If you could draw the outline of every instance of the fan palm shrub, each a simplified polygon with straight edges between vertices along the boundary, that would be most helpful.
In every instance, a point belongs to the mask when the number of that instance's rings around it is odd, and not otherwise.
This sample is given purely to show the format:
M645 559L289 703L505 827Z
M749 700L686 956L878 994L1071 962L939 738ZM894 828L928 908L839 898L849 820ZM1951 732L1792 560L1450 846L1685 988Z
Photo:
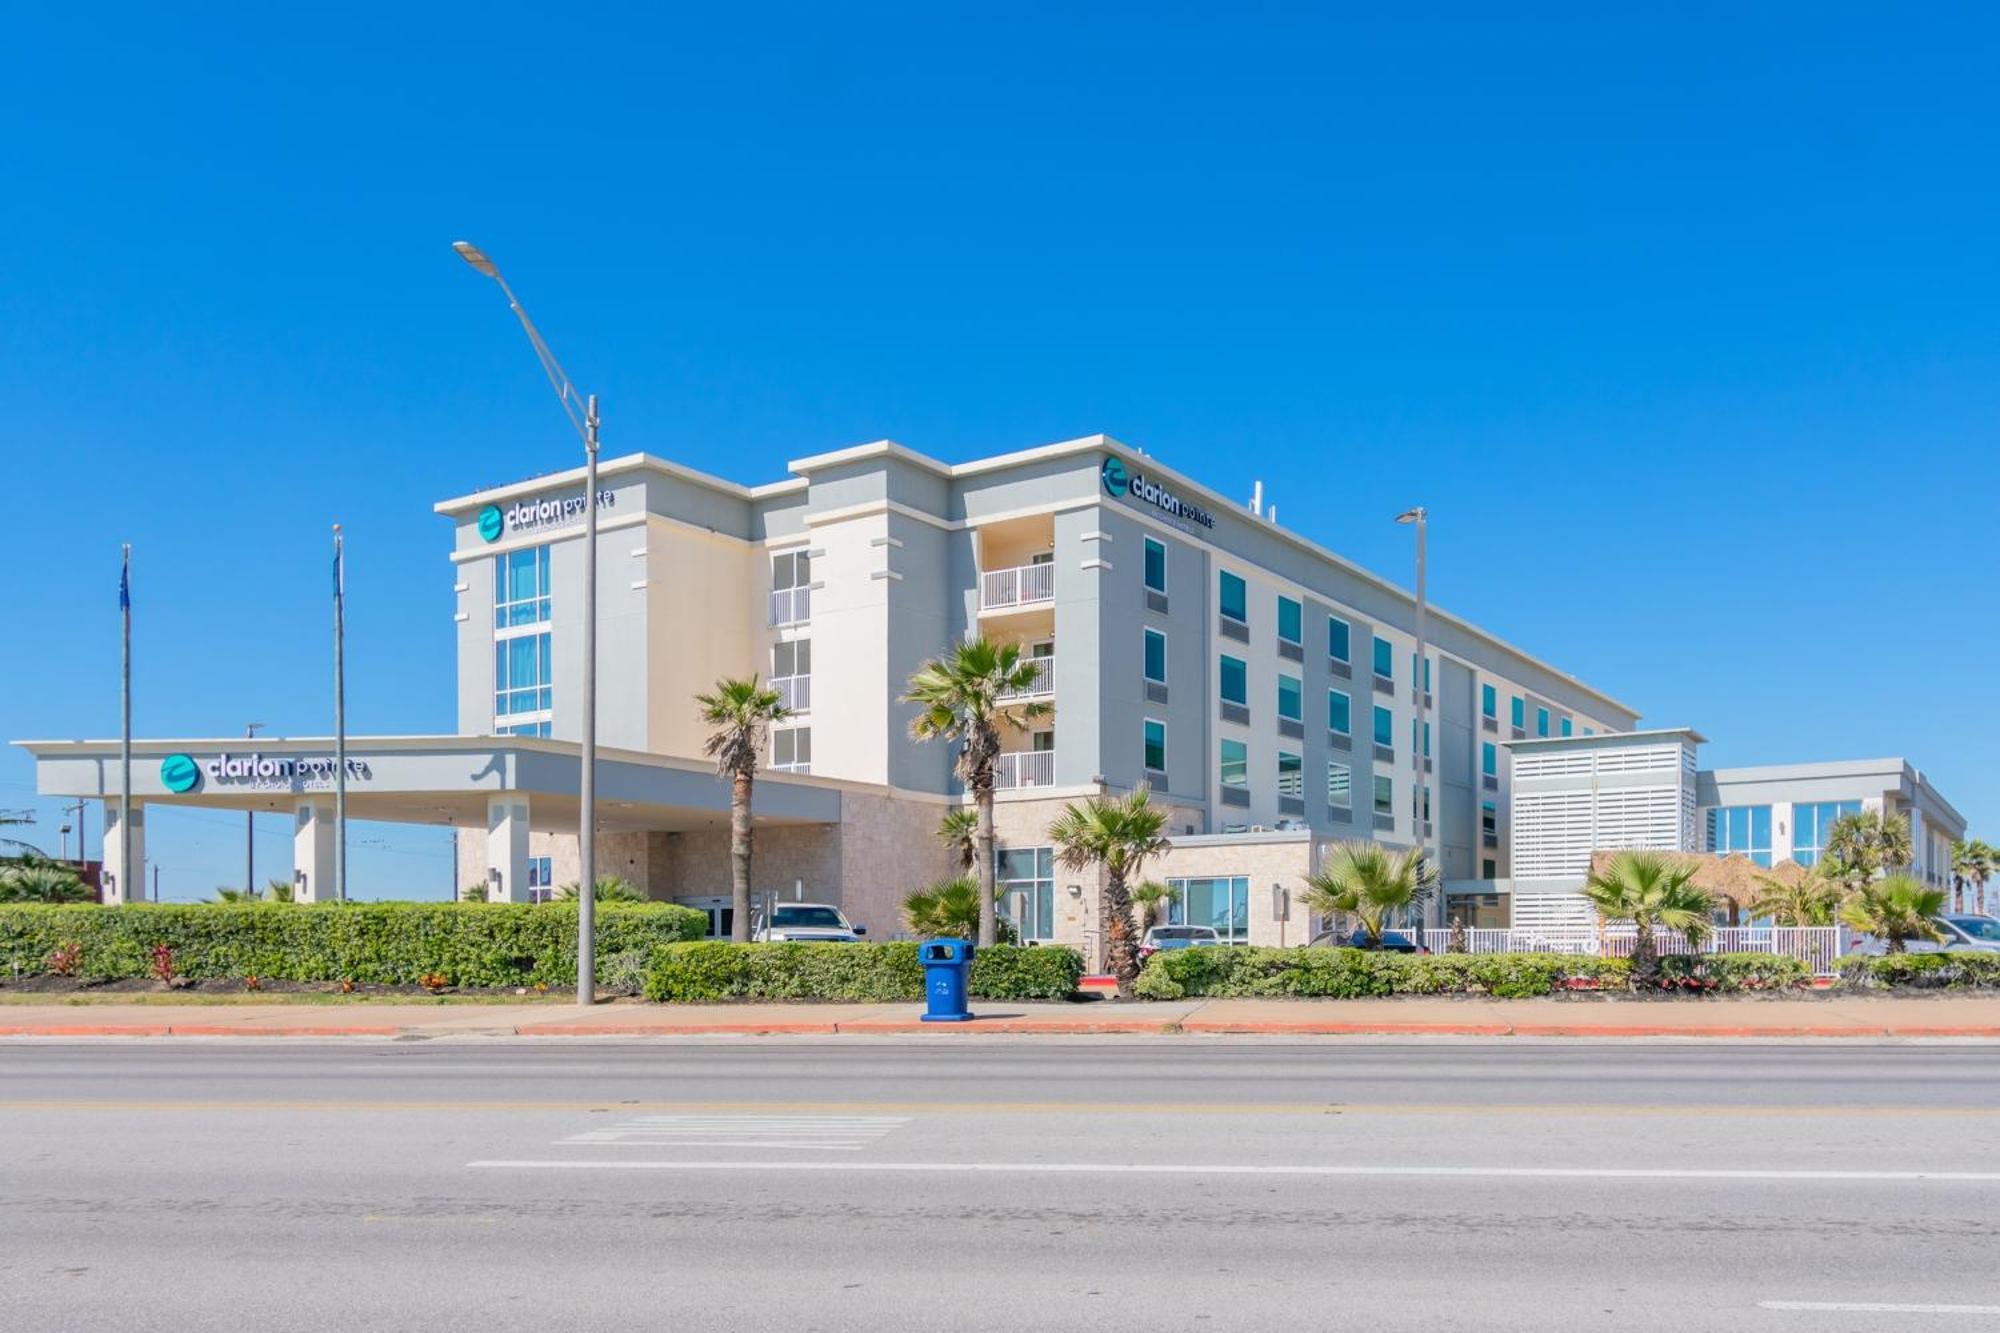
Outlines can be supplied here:
M614 874L598 877L594 887L593 900L598 903L617 902L644 902L648 900L645 895L627 880ZM579 887L575 881L558 887L553 896L557 900L576 900Z
M961 876L972 876L978 861L977 837L979 817L977 810L971 807L957 806L948 810L941 819L936 832L938 838L951 851L955 866Z
M994 902L993 805L1003 722L1021 726L1050 714L1047 702L1014 699L1040 681L1040 668L1015 645L997 645L982 636L960 642L945 654L924 664L910 677L902 701L918 706L909 731L919 741L941 740L958 743L955 771L974 797L973 871L981 886L978 945L989 946L997 940L997 915Z
M1145 861L1168 850L1170 844L1163 834L1168 812L1151 806L1149 789L1142 784L1126 797L1094 797L1068 805L1047 830L1059 863L1071 871L1102 870L1098 910L1104 938L1105 965L1123 993L1128 993L1138 974L1138 935L1133 918L1128 882L1139 875Z
M1337 843L1327 854L1320 868L1307 877L1304 899L1317 913L1352 917L1364 934L1364 948L1379 948L1389 923L1426 901L1441 881L1433 863L1418 849L1398 851L1368 840Z
M1944 937L1934 920L1948 908L1945 890L1925 885L1908 876L1894 875L1863 885L1848 896L1840 911L1841 921L1859 931L1884 939L1888 954L1903 954L1910 939L1939 941Z
M1715 897L1692 882L1696 867L1652 851L1622 851L1609 858L1602 870L1591 874L1584 892L1604 922L1631 920L1637 930L1630 962L1634 985L1657 984L1661 968L1653 933L1656 927L1680 931L1693 945L1710 933Z
M704 743L704 752L716 761L718 776L731 782L730 844L733 917L732 940L746 944L751 939L752 792L760 755L764 750L771 724L792 716L776 690L765 687L754 674L747 678L724 678L717 681L714 690L696 695L700 718L712 729Z
M1913 855L1910 825L1907 817L1872 811L1863 811L1839 815L1828 828L1821 866L1826 874L1838 880L1851 891L1883 876L1896 874L1910 865Z
M979 902L980 886L975 876L961 875L917 890L905 898L902 908L905 925L913 934L926 938L974 939L979 928L980 914ZM1013 922L1001 917L996 924L1001 943L1015 943L1019 936Z
M1829 926L1834 924L1843 894L1842 885L1816 873L1810 873L1789 883L1770 876L1755 876L1760 887L1757 897L1749 904L1752 917L1767 917L1779 926L1796 927Z

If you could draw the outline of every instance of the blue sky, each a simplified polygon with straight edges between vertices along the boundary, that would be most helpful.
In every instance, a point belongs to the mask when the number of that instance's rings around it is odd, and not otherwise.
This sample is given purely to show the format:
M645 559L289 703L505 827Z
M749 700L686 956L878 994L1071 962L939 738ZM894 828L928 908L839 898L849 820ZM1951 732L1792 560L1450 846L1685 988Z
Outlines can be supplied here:
M1394 512L1429 505L1435 599L1639 707L1651 723L1699 725L1716 764L1907 754L1988 837L2000 835L1994 686L2000 340L1994 15L1977 7L1721 7L1637 16L1574 10L1299 6L723 7L243 8L233 19L77 4L15 17L0 65L8 223L0 232L0 421L10 501L0 539L12 640L0 663L0 738L117 733L117 543L134 543L140 735L221 735L255 719L291 735L329 730L328 526L350 532L350 725L357 734L451 729L451 573L435 499L572 463L574 442L503 303L449 251L464 236L495 255L578 381L604 395L606 451L647 450L745 481L775 478L788 458L885 436L953 461L1104 430L1238 496L1261 476L1287 524L1398 578L1411 557ZM160 816L148 841L170 900L241 878L241 819L191 811ZM359 893L444 897L452 877L441 833L359 826L352 874ZM0 806L35 806L29 762L0 756ZM289 871L284 820L263 825L259 877Z

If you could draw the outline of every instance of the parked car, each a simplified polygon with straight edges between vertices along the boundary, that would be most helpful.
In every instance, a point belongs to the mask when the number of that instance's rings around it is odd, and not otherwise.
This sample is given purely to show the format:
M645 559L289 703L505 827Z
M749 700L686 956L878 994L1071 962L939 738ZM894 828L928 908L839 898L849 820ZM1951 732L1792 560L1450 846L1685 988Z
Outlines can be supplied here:
M1368 931L1357 928L1352 930L1330 930L1321 932L1308 941L1306 947L1331 948L1370 948ZM1385 930L1379 947L1386 951L1408 954L1426 954L1430 951L1409 933L1397 930Z
M1218 932L1212 927L1192 925L1167 925L1147 928L1137 953L1142 963L1156 952L1197 947L1220 946L1222 942Z
M1929 953L1954 951L2000 952L2000 921L1990 916L1954 913L1936 919L1935 923L1943 936L1941 941L1911 940L1906 942L1906 951L1912 953ZM1887 951L1886 941L1874 936L1858 936L1849 952L1864 956L1883 956Z
M753 939L758 942L830 942L853 943L866 933L866 928L852 925L838 908L827 904L793 902L778 904L771 909L767 920L760 917L753 932Z

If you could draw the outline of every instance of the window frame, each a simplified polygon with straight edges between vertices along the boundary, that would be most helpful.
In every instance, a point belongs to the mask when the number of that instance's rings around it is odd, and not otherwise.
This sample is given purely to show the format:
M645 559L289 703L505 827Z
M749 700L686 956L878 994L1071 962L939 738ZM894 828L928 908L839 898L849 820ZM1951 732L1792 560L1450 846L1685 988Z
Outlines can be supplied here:
M1330 659L1351 666L1352 628L1350 622L1340 616L1328 615L1328 654ZM1340 651L1335 652L1335 627L1339 628Z
M1165 631L1147 625L1142 631L1142 680L1163 685L1167 684L1167 635ZM1153 675L1150 659L1152 643L1155 639L1159 644L1159 675Z
M1165 595L1167 591L1168 576L1167 547L1163 541L1148 535L1143 538L1142 559L1142 583L1145 590ZM1152 579L1155 551L1158 554L1159 583L1155 584Z
M1162 773L1167 772L1167 733L1166 722L1162 719L1147 717L1142 719L1142 769ZM1154 729L1158 732L1158 763L1153 763L1154 751Z
M1278 594L1276 598L1277 610L1277 638L1280 643L1303 648L1303 604L1301 600ZM1285 630L1288 608L1293 622L1293 633L1288 636Z
M1352 738L1352 699L1349 692L1329 687L1328 692L1328 728L1331 733ZM1337 697L1341 702L1341 712L1346 715L1344 723L1337 726L1335 722L1336 714L1333 701Z
M1248 587L1246 578L1227 569L1218 569L1218 612L1221 617L1247 626ZM1229 608L1229 592L1232 582L1237 594L1239 611L1233 613Z
M1248 665L1246 660L1223 652L1219 657L1217 684L1218 688L1218 699L1222 702L1235 704L1243 708L1248 708ZM1232 698L1227 691L1229 673L1228 664L1234 664L1240 674L1240 697Z

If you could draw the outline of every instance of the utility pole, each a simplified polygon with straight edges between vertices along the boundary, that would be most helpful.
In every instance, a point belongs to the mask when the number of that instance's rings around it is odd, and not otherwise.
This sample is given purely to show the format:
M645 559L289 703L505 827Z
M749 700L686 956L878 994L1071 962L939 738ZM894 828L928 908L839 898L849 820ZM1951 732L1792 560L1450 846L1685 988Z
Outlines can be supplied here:
M334 597L333 602L334 654L335 772L334 900L345 901L347 896L346 867L346 778L344 688L344 548L340 525L333 524L334 559Z
M254 870L254 809L246 810L246 836L244 888L247 896L255 896L256 890ZM265 724L252 722L246 726L246 738L253 741L256 734Z
M1427 764L1426 730L1427 726L1428 668L1426 634L1427 598L1427 509L1419 505L1399 515L1396 521L1400 524L1413 524L1415 528L1415 619L1416 661L1413 669L1415 704L1415 732L1413 739L1415 781L1414 798L1414 827L1418 849L1428 862L1430 858L1430 838L1425 829L1431 818ZM1433 871L1439 875L1439 908L1443 907L1442 870L1433 862Z
M122 628L121 708L122 725L120 758L119 819L120 862L118 874L123 881L114 886L119 893L121 903L143 900L145 891L144 871L139 869L137 883L133 884L131 812L131 618L129 575L131 545L124 543L120 593Z

